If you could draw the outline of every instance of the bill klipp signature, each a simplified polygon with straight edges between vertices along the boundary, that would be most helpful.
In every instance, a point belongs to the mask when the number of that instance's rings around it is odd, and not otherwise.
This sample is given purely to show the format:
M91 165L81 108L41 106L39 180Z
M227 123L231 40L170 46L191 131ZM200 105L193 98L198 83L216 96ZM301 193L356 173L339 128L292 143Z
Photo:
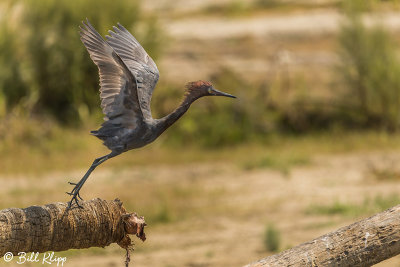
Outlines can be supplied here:
M54 252L46 252L41 255L39 252L33 252L29 253L23 252L18 252L18 254L14 256L12 252L8 252L4 254L3 258L5 262L9 262L13 261L17 263L18 264L22 264L31 262L35 262L43 264L43 265L48 264L50 265L55 264L58 266L63 266L67 259L66 257L62 257L56 256Z

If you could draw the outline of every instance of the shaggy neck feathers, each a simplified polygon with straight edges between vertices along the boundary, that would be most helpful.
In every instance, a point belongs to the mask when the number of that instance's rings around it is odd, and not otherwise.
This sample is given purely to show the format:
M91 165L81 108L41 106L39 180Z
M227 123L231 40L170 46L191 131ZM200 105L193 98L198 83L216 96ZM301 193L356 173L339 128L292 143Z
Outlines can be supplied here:
M182 116L189 108L192 103L196 100L203 96L207 95L207 90L205 89L212 85L205 81L198 81L194 82L191 82L186 85L186 90L184 94L183 99L181 103L173 112L159 120L161 125L162 125L160 134L163 132Z

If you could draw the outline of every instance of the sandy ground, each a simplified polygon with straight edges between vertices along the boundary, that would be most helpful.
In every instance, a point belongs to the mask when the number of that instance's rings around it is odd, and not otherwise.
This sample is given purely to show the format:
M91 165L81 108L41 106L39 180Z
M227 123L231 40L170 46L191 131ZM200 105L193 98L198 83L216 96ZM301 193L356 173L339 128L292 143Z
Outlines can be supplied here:
M292 14L272 14L259 15L255 17L233 18L201 18L185 19L169 23L166 26L167 31L172 37L182 39L188 39L190 38L211 40L227 38L235 38L243 36L247 36L267 38L273 38L279 35L312 35L336 33L340 25L344 20L343 16L338 12L333 10L314 10L309 12L304 12ZM378 15L365 17L367 24L372 25L378 23L391 30L399 30L400 26L400 19L399 12L388 12Z
M240 266L267 255L263 243L263 234L267 224L273 223L280 232L282 241L281 248L284 249L314 238L364 217L370 214L355 216L313 214L307 211L314 205L331 205L336 202L352 205L361 205L367 199L390 197L400 192L400 183L392 180L378 179L373 174L373 170L381 170L392 169L395 163L400 160L400 153L396 152L390 153L376 152L372 153L316 157L310 165L293 168L288 174L266 169L259 169L248 171L228 163L219 164L204 164L171 168L166 166L126 169L120 172L108 192L104 191L104 187L113 175L112 171L104 168L96 173L95 182L91 181L87 186L86 197L96 196L107 198L121 197L118 192L120 187L131 188L135 186L138 191L144 190L149 182L154 187L167 187L172 185L199 190L200 194L188 195L187 199L191 206L186 208L196 213L164 224L148 225L147 230L148 240L144 243L135 241L137 250L133 255L134 266ZM122 266L124 253L113 246L90 256L69 256L66 266ZM71 174L51 175L41 181L41 188L45 191L65 183L65 177ZM26 180L1 178L0 183L8 186L2 188L3 194L17 186L28 189L31 185ZM394 258L377 266L395 266L400 264L400 258ZM21 266L13 263L0 263L3 266ZM150 181L144 181L142 173L147 173ZM146 216L146 210L142 214Z

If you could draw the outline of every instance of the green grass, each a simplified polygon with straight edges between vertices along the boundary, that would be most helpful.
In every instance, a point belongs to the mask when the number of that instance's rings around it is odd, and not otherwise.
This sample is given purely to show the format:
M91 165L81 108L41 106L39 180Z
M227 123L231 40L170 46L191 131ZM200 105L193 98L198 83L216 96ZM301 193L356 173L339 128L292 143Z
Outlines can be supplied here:
M355 132L345 131L334 133L318 133L303 135L271 134L266 135L262 138L256 138L252 141L230 146L207 148L202 147L195 140L188 145L183 146L178 144L171 145L173 131L168 131L153 143L143 148L127 152L105 163L104 165L115 170L121 169L125 166L151 166L155 164L180 165L203 162L221 164L225 162L232 163L243 169L272 168L287 174L292 167L309 164L315 155L326 154L349 153L378 150L390 151L400 148L400 135L383 132ZM88 124L85 128L74 129L61 127L56 124L28 118L19 118L9 121L3 121L0 137L0 168L2 174L41 174L53 171L67 171L83 169L87 168L95 158L103 155L109 152L102 142L89 134L90 130L99 127L93 123Z
M264 235L264 246L267 251L271 252L275 252L279 251L280 246L281 242L280 232L279 231L274 225L270 224L269 223L266 227Z
M153 214L148 217L148 221L153 225L157 223L168 223L172 221L173 219L171 216L171 212L169 207L164 203L165 204L161 204L161 206L157 208Z
M372 198L368 197L364 199L363 203L359 204L336 201L331 204L325 205L314 204L308 207L305 212L306 214L317 215L338 215L348 217L357 217L365 215L368 215L383 211L387 209L396 205L400 204L400 197L396 194L397 195L393 195L385 196L378 195Z
M257 155L255 157L246 161L242 165L243 169L245 170L262 169L267 168L277 170L281 172L282 174L287 175L289 174L292 167L306 165L310 163L310 158L305 155L295 155L286 153L280 154L282 153L276 154L277 153L273 154Z
M326 215L345 215L356 216L360 212L361 208L365 208L358 205L355 205L347 203L343 203L337 201L333 203L328 205L320 205L318 204L312 205L308 208L306 212L307 214Z
M320 222L321 221L313 222L309 224L302 229L306 230L311 230L322 229L329 228L338 224L337 221L330 219L328 221L324 221Z

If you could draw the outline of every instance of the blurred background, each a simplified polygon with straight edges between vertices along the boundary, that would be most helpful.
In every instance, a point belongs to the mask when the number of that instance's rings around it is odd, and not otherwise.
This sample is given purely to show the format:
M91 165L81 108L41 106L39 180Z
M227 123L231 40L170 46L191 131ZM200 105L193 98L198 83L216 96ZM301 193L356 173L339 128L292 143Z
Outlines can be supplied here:
M124 25L140 42L160 68L160 79L152 100L153 116L160 117L172 111L181 101L185 83L199 79L210 80L217 89L236 95L238 99L205 98L194 103L188 113L151 145L122 155L107 162L93 173L81 192L84 198L121 199L127 209L145 216L148 226L146 243L137 242L132 261L139 266L239 266L286 249L400 203L400 37L400 2L393 0L220 0L153 0L86 0L0 0L0 208L26 207L71 199L63 192L72 190L67 181L78 181L95 158L107 153L100 140L88 134L102 123L97 70L79 39L78 26L86 17L103 36L118 22ZM104 249L96 248L55 253L67 257L67 266L123 266L125 252L115 245ZM400 258L394 258L377 266L399 266ZM1 266L14 266L0 261Z

